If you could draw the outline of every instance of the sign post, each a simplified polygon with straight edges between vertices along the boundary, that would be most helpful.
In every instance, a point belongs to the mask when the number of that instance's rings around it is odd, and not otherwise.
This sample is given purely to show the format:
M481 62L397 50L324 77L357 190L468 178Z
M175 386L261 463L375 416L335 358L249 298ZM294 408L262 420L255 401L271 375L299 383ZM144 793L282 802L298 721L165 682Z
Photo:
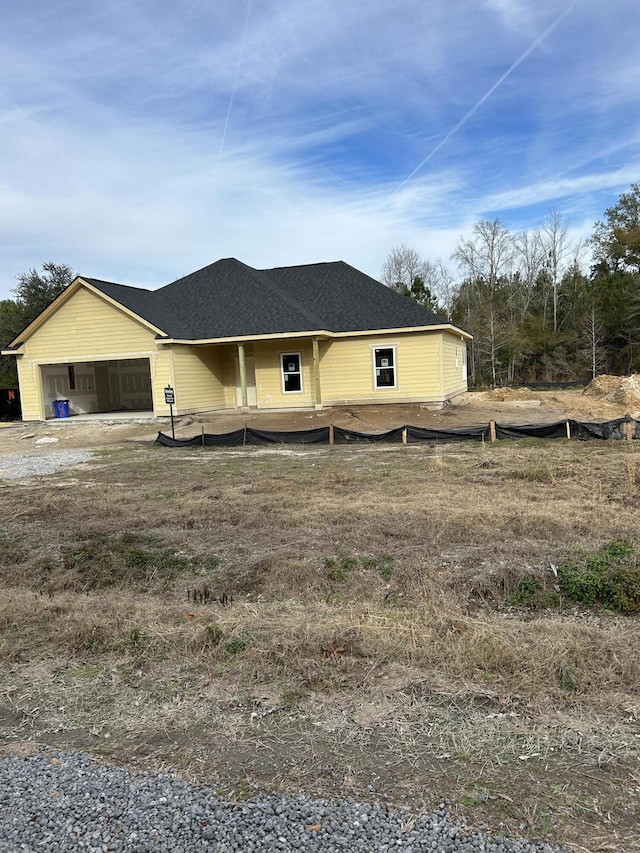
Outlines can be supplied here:
M173 406L175 402L175 395L174 390L171 385L164 387L165 403L170 406L171 425L172 433L172 437L175 441L174 419L173 410Z

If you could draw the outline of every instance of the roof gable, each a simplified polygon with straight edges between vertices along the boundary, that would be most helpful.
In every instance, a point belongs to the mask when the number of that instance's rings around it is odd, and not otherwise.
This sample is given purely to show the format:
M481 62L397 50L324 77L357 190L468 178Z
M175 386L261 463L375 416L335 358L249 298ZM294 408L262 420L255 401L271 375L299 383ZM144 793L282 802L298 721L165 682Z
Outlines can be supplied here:
M7 350L16 349L29 338L51 318L61 307L70 301L79 290L94 292L94 298L105 299L113 305L116 310L128 312L137 323L141 322L157 334L162 332L140 308L142 302L131 298L131 294L136 291L140 294L145 294L147 298L151 292L116 284L77 276L39 315L16 336L7 347Z

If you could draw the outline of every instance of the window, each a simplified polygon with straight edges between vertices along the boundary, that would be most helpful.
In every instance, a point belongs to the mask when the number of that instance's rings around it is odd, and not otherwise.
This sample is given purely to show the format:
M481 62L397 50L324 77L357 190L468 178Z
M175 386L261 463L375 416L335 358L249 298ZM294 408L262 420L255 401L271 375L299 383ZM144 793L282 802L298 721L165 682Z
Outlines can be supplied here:
M374 353L375 383L375 388L384 388L395 387L396 383L395 376L395 348L375 348Z
M283 390L285 393L302 391L301 357L299 353L281 354L281 360L283 383Z

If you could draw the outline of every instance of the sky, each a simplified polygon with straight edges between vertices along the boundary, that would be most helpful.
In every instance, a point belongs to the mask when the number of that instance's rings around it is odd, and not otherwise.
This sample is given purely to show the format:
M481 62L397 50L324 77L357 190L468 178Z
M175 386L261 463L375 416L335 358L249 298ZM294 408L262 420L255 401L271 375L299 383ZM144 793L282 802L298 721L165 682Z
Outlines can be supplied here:
M257 268L343 260L378 279L391 248L404 242L429 260L449 260L459 240L470 238L475 222L497 219L514 232L538 226L556 209L575 240L588 238L595 223L640 176L640 7L635 0L358 0L24 0L5 4L0 15L0 298L10 298L18 275L49 261L67 264L78 274L153 289L222 258L235 257Z

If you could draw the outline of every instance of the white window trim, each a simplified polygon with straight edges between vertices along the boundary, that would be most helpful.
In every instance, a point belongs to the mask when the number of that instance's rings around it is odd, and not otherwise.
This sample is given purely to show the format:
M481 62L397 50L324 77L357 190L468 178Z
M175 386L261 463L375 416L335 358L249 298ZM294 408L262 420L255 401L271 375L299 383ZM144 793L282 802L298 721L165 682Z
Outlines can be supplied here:
M373 370L373 387L375 391L381 391L397 389L398 387L398 381L397 348L397 344L385 344L383 345L371 345ZM393 375L394 381L393 385L389 385L379 386L377 383L377 376L376 353L380 350L393 350Z
M282 393L286 395L297 394L302 394L304 390L303 377L302 355L301 352L286 351L280 353L280 365L282 389ZM285 385L285 375L294 375L299 372L300 380L300 389L296 391L286 390ZM299 370L294 372L285 372L284 367L284 359L288 356L296 356L298 359Z

